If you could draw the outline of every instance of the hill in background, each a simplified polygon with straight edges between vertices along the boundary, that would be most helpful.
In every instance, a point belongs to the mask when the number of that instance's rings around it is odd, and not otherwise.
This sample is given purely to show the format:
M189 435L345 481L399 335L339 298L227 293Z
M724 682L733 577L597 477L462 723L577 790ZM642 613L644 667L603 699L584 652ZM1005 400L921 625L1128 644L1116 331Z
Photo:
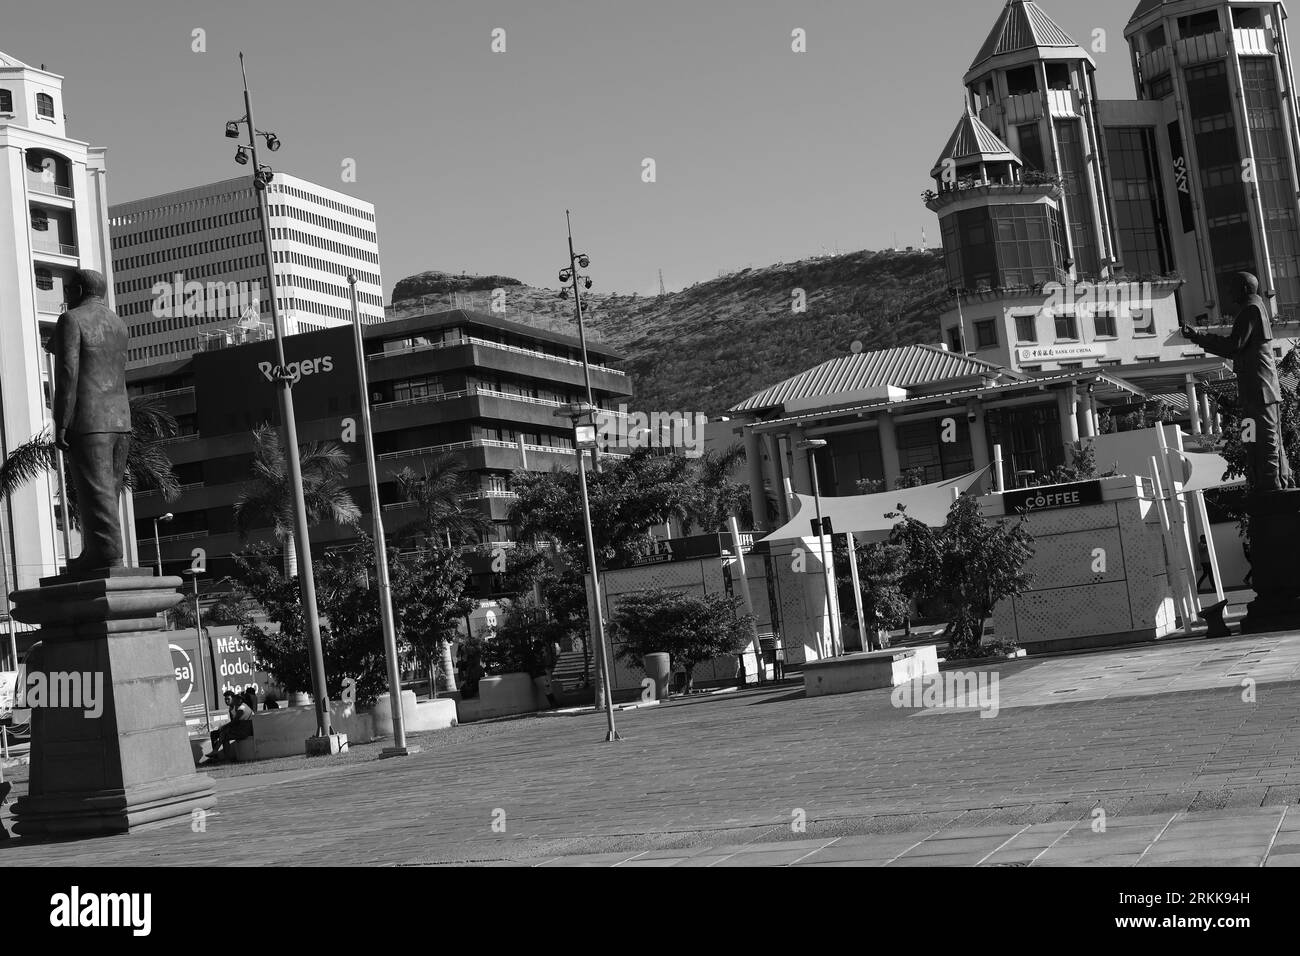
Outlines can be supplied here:
M948 306L943 260L939 252L857 252L742 270L662 296L587 294L588 335L628 356L623 366L634 380L636 410L702 411L714 416L761 389L833 357L848 354L855 340L867 350L939 341L938 315ZM574 335L573 300L559 298L559 290L531 287L504 276L460 276L428 271L397 282L388 316L394 318L450 307L492 312L492 289L504 290L498 300L503 318ZM806 293L806 312L791 311L796 288Z

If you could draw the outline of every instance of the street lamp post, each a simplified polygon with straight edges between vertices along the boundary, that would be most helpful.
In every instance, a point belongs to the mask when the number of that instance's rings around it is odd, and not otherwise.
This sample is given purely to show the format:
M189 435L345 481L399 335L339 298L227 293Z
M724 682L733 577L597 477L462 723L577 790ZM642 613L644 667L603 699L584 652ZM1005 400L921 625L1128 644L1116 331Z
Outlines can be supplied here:
M558 409L554 414L570 418L575 430L575 454L577 462L586 548L591 575L595 625L599 649L598 659L604 691L604 698L608 729L606 742L622 739L616 730L612 701L612 683L609 665L598 569L586 479L582 459L583 448L596 448L596 427L592 418L595 409L591 404L573 403Z
M153 519L153 527L155 547L157 576L163 576L163 569L160 545L159 529L158 526L160 522L170 522L174 516L172 512L168 512Z
M275 341L276 363L273 375L278 383L284 447L290 487L293 495L294 537L298 560L300 597L307 635L317 722L316 740L333 736L324 666L311 551L292 392L292 377L287 369L282 321L278 306L274 255L269 224L266 190L273 177L273 170L258 163L257 136L263 136L269 151L279 150L280 142L274 134L257 130L241 51L240 60L244 84L245 115L243 119L226 123L226 137L238 138L240 124L247 125L248 145L237 148L236 161L246 165L251 158L262 242L267 271L268 295ZM309 739L308 754L339 752L332 747L314 747Z
M821 439L809 439L799 443L798 447L807 452L810 466L815 508L817 532L823 566L824 583L826 590L832 655L839 656L842 649L840 641L837 614L832 612L832 591L834 579L834 571L831 557L827 554L825 527L821 507L819 482L815 451L826 446L828 441Z
M569 266L560 271L559 279L562 284L571 284L575 305L575 314L579 332L587 405L596 408L591 381L591 376L586 343L584 318L582 300L582 290L591 288L593 283L591 277L579 274L579 268L585 269L589 267L590 261L588 255L575 253L569 211L566 209L566 223L568 230ZM600 471L599 451L598 445L592 444L591 451L593 470ZM562 296L566 294L567 290L561 292Z
M198 662L204 709L205 730L211 733L211 708L209 702L208 688L204 660L204 640L199 601L198 582L199 571L192 569L186 569L183 574L192 578L195 626L196 634L196 655ZM214 656L211 661L214 684L218 675ZM212 649L210 641L208 647L208 654L212 655Z
M420 748L407 746L402 708L400 671L394 625L391 589L374 448L365 353L356 290L357 277L351 273L348 277L358 375L365 458L371 498L374 544L384 648L388 671L394 738L394 746L383 748L382 757L406 756Z

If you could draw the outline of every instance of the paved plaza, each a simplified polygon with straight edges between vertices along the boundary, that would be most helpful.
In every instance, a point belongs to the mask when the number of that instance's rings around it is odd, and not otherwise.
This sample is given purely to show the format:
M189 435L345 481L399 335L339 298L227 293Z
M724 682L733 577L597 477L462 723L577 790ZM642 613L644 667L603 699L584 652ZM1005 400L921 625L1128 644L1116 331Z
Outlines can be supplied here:
M797 686L719 695L620 712L621 743L604 743L604 714L542 716L463 727L417 738L423 752L406 759L377 760L379 746L359 747L342 760L300 761L288 770L230 773L218 777L219 805L200 833L184 823L123 836L76 842L0 844L2 865L366 864L687 865L936 865L1171 864L1294 865L1300 853L1300 635L1258 635L1165 644L1065 657L1011 661L979 669L998 676L999 712L991 719L967 708L897 709L888 690L805 699Z

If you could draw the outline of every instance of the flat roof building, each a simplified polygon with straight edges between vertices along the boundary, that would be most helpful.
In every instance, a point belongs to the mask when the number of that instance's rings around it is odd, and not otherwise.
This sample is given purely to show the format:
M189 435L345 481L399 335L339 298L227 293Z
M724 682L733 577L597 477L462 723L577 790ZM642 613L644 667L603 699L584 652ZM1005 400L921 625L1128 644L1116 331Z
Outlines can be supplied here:
M302 371L293 391L300 442L335 440L352 456L347 483L359 508L370 510L360 435L359 400L370 401L385 526L391 531L417 519L412 503L402 500L394 475L405 467L417 472L435 455L451 451L460 456L475 486L466 494L494 523L493 541L513 540L507 517L513 498L506 479L516 468L537 471L574 467L572 426L554 414L562 404L586 399L579 339L472 312L456 310L368 325L363 329L370 395L359 396L352 328L336 328L301 334L285 340L287 361ZM136 495L136 527L147 540L140 559L153 559L152 520L169 511L175 516L160 528L163 568L188 567L194 547L204 548L211 574L229 573L231 555L243 546L234 526L233 505L251 476L252 429L265 422L279 422L276 392L269 373L274 363L274 342L258 342L198 353L186 360L129 371L131 392L156 395L179 421L183 435L165 447L184 492L178 501L166 502L156 494ZM621 358L616 352L588 342L592 387L598 406L610 408L632 391L629 377L608 364ZM356 539L350 529L321 525L312 530L313 545L327 547ZM269 528L254 534L254 540L273 540Z
M270 302L264 289L267 273L255 191L249 176L242 177L118 204L109 208L118 310L132 332L128 369L171 362L205 349L271 337ZM383 295L374 207L369 203L278 171L266 190L279 306L286 336L350 323L349 274L356 274L358 306L364 323L384 321Z

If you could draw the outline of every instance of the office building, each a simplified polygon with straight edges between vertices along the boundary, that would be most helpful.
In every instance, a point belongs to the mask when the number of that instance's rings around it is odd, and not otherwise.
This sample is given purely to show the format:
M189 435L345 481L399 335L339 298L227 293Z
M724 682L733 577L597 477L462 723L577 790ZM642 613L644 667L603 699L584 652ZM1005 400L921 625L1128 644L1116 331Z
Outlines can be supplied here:
M270 301L264 290L267 274L255 192L249 176L113 205L109 212L119 311L132 332L128 369L175 362L201 350L271 337ZM363 323L384 321L383 297L374 205L278 171L267 192L279 308L287 336L350 323L348 274L356 274L358 302Z
M513 498L506 483L511 471L575 467L571 423L555 414L560 405L586 399L578 339L506 321L487 314L456 310L369 325L363 330L385 527L393 532L419 517L411 502L403 500L393 475L407 467L419 475L425 462L442 451L459 454L473 483L466 497L493 520L492 541L509 542L516 538L507 518ZM182 361L139 368L127 373L132 393L156 395L181 422L183 436L165 446L184 492L179 500L165 503L157 494L136 495L137 530L149 540L141 548L142 562L153 558L153 519L170 511L175 517L159 527L164 568L188 567L194 547L204 548L212 576L229 573L230 555L245 545L235 530L232 507L251 476L252 429L264 422L279 422L275 387L268 375L274 360L273 342L257 342L197 353ZM302 371L293 391L300 441L339 441L352 457L348 481L354 500L366 512L370 503L361 441L346 439L360 430L359 402L352 328L336 328L301 334L286 340L287 360ZM601 345L588 343L596 404L610 409L631 392L629 376L608 365L621 357ZM322 525L312 529L313 548L354 541L352 530ZM272 540L269 528L253 540Z
M69 137L64 121L63 77L0 53L0 254L0 456L42 432L51 421L50 358L42 347L66 306L65 285L76 268L102 271L109 283L109 302L112 306L112 265L106 252L109 238L105 150ZM7 592L36 586L40 577L56 573L65 556L59 515L57 480L53 474L28 482L0 504L0 586ZM74 533L70 547L75 554L80 546Z

